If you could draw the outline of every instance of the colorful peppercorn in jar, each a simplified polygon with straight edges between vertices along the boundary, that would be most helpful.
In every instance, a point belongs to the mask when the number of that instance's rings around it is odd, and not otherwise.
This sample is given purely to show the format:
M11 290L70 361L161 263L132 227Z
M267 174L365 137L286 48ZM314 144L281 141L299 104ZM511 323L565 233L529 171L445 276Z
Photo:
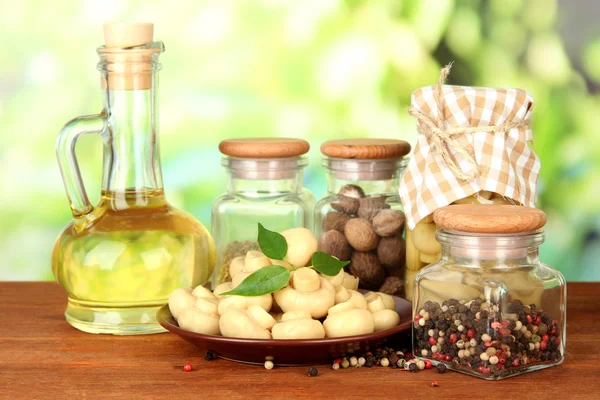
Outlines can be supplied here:
M529 125L534 101L526 91L518 89L500 89L442 85L451 67L443 68L438 85L418 89L413 93L409 113L417 119L417 129L420 134L412 157L400 185L399 191L407 219L406 250L406 266L407 284L412 284L413 278L421 268L440 259L441 245L435 238L436 227L432 215L436 209L452 204L510 204L534 207L536 187L540 166L539 159L527 144L534 139ZM407 288L409 299L413 288Z
M258 250L257 237L259 223L269 230L280 232L290 228L303 227L312 230L313 212L315 201L314 195L303 187L303 170L308 163L304 156L310 149L309 143L301 139L281 138L247 138L223 140L218 148L225 156L221 159L227 173L227 192L215 200L212 209L212 231L217 247L217 265L212 279L213 286L230 281L229 265L234 258L244 256L251 250Z
M539 261L539 247L544 240L543 227L546 221L546 215L540 210L523 206L474 204L470 205L452 205L437 210L432 217L438 227L436 237L441 246L441 259L423 269L416 275L413 306L413 351L415 355L446 365L450 369L491 380L499 379L561 364L564 358L566 315L566 283L563 274Z
M406 164L404 157L410 152L410 144L400 140L376 139L349 139L329 141L322 144L321 151L324 155L323 165L327 171L327 195L318 202L315 208L315 227L316 235L319 240L318 249L345 261L351 261L347 271L359 278L359 287L366 289L404 296L404 277L405 249L404 234L405 218L397 191L399 182Z

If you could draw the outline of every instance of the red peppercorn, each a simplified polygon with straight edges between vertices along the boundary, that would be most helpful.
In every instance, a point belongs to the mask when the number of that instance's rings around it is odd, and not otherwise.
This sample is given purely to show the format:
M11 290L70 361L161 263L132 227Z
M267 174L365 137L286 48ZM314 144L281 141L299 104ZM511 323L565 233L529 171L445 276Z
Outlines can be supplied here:
M449 336L449 341L452 343L456 343L458 341L458 337L457 334L453 333Z
M513 368L514 367L518 367L520 363L519 359L517 358L515 358L512 363Z
M429 340L429 344L432 345L432 346L437 344L437 340L433 337L430 337Z
M505 357L503 356L499 356L498 359L498 364L504 365L505 363L506 365L506 361L507 361Z
M542 337L542 341L544 342L548 342L549 340L549 336L548 334L544 334Z
M533 324L536 325L536 326L541 324L541 317L539 316L535 316L534 321L533 319Z
M552 320L552 324L555 326L558 326L558 321L556 320Z
M490 375L491 371L492 370L488 367L484 368L483 369L483 374L486 375Z
M504 328L506 328L510 325L510 321L508 320L503 320L501 323Z
M558 336L557 335L555 341L557 345L560 344L560 337Z
M183 368L185 372L189 372L192 371L192 365L188 363L186 364L185 364Z
M438 381L433 381L431 384L432 387L438 387L439 385Z
M475 337L475 330L473 329L469 329L467 332L467 336L471 339Z
M405 352L405 358L412 358L412 354L411 352L407 352L406 354Z
M534 358L529 358L529 363L535 363L536 361L536 359Z
M484 343L486 347L490 347L492 345L491 341L485 341L485 343Z
M500 332L501 336L506 337L511 335L511 333L510 329L506 328L504 328L500 330Z
M545 349L546 351L547 345L547 341L544 341L540 342L540 350L544 351Z
M414 320L415 324L419 324L418 323L421 318L421 315L417 314L414 316Z
M451 361L452 359L451 355L450 354L446 354L444 357L444 360L447 361Z
M499 322L492 322L490 326L491 326L492 329L498 329L502 328L502 324Z
M431 369L432 367L432 362L429 360L423 360L425 365L425 369Z
M480 365L477 370L478 372L483 374L484 370L484 367Z
M555 327L553 327L549 332L550 335L555 335L557 331L557 328Z
M342 360L343 359L337 358L339 359L335 359L333 363L334 364L341 364Z
M530 315L526 315L527 322L530 324L531 324L533 320L531 316Z

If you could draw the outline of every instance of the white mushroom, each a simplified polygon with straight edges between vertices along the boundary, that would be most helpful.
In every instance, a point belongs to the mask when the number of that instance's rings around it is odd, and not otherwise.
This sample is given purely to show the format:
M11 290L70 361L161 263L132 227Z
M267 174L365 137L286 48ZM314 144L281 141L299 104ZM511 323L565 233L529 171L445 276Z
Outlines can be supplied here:
M308 268L300 268L293 272L290 286L285 287L274 293L274 299L281 309L285 312L304 310L309 312L313 318L320 318L326 315L329 308L335 304L335 290L331 284L325 279L320 277L315 270Z
M394 298L390 295L385 293L379 292L368 292L368 293L364 295L364 296L368 303L378 298L380 298L383 302L384 305L386 309L395 310L396 308L395 302Z
M317 251L318 243L316 238L312 232L308 229L299 227L300 228L294 228L283 231L281 234L286 240L288 248L285 260L291 264L297 266L305 266L309 264L313 254Z
M323 324L327 337L337 337L359 335L366 334L374 332L374 321L372 315L368 310L357 308L355 304L349 302L345 302L334 306L329 309L327 317Z
M386 307L381 297L375 296L376 297L368 298L367 301L367 309L372 313L376 312L380 310L384 310L387 308Z
M179 326L184 329L195 332L210 335L220 335L220 329L219 324L220 320L219 315L216 314L217 310L215 299L198 298L195 307L188 308L183 311L178 320Z
M293 270L293 266L288 262L284 260L282 260L270 259L272 265L276 265L281 266L291 271Z
M263 308L267 312L271 310L273 299L272 294L266 294L259 296L241 296L235 295L225 296L221 297L218 307L218 311L221 316L226 313L228 309L233 309L244 310L248 309L251 305L258 305Z
M271 262L269 258L265 256L262 252L253 250L247 252L245 259L245 266L243 270L244 272L248 272L252 273L263 267L271 265Z
M272 328L272 335L274 339L304 339L325 338L325 333L324 328L320 322L311 318L309 313L301 311L292 311L294 312L285 313L282 318L282 321L275 324Z
M336 286L335 289L335 304L337 304L342 303L347 301L351 298L351 294L349 292L345 287L341 286Z
M383 309L372 313L372 316L374 321L375 331L379 331L391 328L398 325L400 322L400 316L396 311L388 309Z
M198 298L205 298L216 299L216 296L207 288L201 285L199 286L198 286L192 291L192 295Z
M367 302L364 296L359 292L355 290L347 290L351 297L345 302L349 302L355 304L357 308L363 309L367 309Z
M247 313L262 329L270 330L277 321L266 311L260 306L255 304L248 307Z
M271 335L269 331L263 328L254 320L248 314L245 310L232 309L228 309L226 313L221 316L219 324L222 336L238 338L263 339L271 339Z
M222 293L228 292L234 288L231 282L224 282L215 287L213 293L216 297L220 299L222 296L223 298Z
M346 272L342 269L341 268L339 272L337 275L333 276L324 276L333 286L337 286L342 285Z
M347 289L354 290L358 290L359 282L359 278L355 277L352 275L346 272L344 272L344 276L343 280L341 284L343 286Z
M196 303L196 298L192 294L192 290L188 288L179 288L170 293L168 299L168 303L171 313L177 321L184 310L192 307Z
M232 277L232 279L231 283L233 288L237 287L242 281L252 274L252 272L248 272L244 270L242 270Z
M244 269L245 265L245 257L241 256L238 256L233 259L230 263L229 268L229 274L232 278Z

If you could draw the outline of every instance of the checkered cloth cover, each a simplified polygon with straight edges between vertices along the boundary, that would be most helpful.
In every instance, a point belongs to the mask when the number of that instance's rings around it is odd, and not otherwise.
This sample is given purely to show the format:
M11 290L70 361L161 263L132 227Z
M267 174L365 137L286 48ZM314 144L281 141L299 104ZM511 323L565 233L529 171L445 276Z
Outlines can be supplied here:
M412 157L400 185L399 192L407 218L408 228L413 229L420 220L439 208L483 190L495 192L531 207L535 207L536 184L540 168L540 161L527 143L533 139L530 127L526 125L520 128L514 128L506 132L480 132L457 135L452 138L472 156L479 168L479 176L469 182L457 179L437 152L431 145L425 135L420 134ZM530 94L521 89L500 89L444 85L442 101L444 129L481 126L500 125L508 121L530 120L533 100ZM439 111L434 98L435 85L418 89L412 95L412 106L429 117L437 118ZM451 153L463 172L469 173L474 167L450 149Z

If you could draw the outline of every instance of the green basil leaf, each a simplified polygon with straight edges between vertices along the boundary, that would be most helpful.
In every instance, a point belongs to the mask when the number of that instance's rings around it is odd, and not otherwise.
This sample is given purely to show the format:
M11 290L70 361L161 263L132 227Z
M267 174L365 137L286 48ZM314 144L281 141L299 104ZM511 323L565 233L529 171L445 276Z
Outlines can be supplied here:
M279 260L283 260L287 253L288 247L286 239L280 234L276 232L270 231L263 226L262 224L258 223L258 243L261 250L266 256L272 259Z
M275 265L271 265L259 269L244 279L237 287L230 291L224 293L221 295L259 296L275 292L283 287L288 283L290 276L290 271L284 267Z
M342 268L349 264L351 261L341 261L323 252L315 252L312 257L312 264L313 268L324 275L330 276L334 276L338 274Z

